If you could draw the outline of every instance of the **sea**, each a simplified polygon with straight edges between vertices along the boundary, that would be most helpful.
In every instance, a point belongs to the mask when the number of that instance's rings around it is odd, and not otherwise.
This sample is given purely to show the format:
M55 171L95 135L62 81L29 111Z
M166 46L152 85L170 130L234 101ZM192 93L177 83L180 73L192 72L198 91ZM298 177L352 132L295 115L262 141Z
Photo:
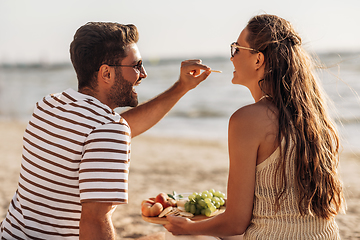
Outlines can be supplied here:
M254 102L248 89L239 85L233 85L231 81L233 74L233 65L228 57L203 57L202 62L215 70L221 70L222 73L213 73L195 89L187 93L159 123L144 134L179 138L192 138L202 140L212 140L227 144L227 138L228 120L232 113L241 107ZM22 64L0 64L0 120L27 122L31 115L36 102L43 98L46 94L60 92L69 88L77 89L77 81L75 72L70 62L53 64L44 63ZM318 53L317 56L323 65L317 71L321 84L329 99L329 111L336 124L339 131L343 150L360 153L360 52L354 53ZM144 64L148 77L136 88L140 102L148 101L173 85L179 76L182 59L172 58L170 59L144 59ZM126 108L117 108L117 112L121 113Z

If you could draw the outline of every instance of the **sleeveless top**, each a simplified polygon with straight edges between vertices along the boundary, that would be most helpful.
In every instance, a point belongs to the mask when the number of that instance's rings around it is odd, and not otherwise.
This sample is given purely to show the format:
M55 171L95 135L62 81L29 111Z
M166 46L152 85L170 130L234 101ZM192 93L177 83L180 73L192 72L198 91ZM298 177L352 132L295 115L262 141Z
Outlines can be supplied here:
M276 194L276 184L280 190L281 179L277 178L275 183L274 176L276 172L278 162L280 159L280 148L278 147L265 161L256 166L255 192L252 218L250 224L244 234L244 239L287 239L291 240L304 239L322 239L326 240L333 239L340 239L339 230L334 217L330 220L323 219L316 216L307 215L301 216L298 206L299 197L297 191L295 181L295 165L293 156L287 157L286 172L287 188L285 193L285 197L280 200L280 209L276 212L275 204Z

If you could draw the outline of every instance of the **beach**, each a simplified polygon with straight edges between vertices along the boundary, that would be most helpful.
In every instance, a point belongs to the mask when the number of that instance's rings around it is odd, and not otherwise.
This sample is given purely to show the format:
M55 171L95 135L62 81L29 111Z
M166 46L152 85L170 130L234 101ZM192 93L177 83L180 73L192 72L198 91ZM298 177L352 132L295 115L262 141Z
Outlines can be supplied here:
M166 231L162 226L146 222L141 218L140 205L143 199L156 196L159 192L171 193L175 191L179 193L198 192L212 188L225 192L228 172L228 164L227 145L226 141L220 141L191 138L160 137L155 135L147 134L136 137L132 140L130 174L129 179L129 204L119 205L113 215L113 221L117 234L117 239L135 239L155 232ZM22 143L22 136L26 126L23 122L9 121L2 120L0 124L0 151L1 155L0 162L0 220L4 218L11 198L16 190L21 161ZM342 239L360 239L360 189L357 185L360 181L360 152L343 151L340 158L340 173L344 184L347 207L346 214L337 215L337 221Z

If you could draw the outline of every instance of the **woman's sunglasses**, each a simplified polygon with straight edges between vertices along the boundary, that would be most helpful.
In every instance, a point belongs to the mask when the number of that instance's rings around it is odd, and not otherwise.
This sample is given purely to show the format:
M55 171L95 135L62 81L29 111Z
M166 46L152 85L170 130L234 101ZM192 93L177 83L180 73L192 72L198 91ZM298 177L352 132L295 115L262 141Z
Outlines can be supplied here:
M238 42L234 42L230 45L231 49L231 57L235 57L234 56L236 53L238 49L243 49L252 51L259 52L258 50L251 48L240 46L236 43Z

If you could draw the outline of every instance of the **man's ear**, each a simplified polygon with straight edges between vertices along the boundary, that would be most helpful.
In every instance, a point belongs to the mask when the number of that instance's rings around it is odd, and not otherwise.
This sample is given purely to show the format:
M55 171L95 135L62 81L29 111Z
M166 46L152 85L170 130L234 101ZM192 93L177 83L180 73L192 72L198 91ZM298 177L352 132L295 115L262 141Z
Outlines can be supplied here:
M100 66L98 73L98 80L103 82L106 83L110 83L111 81L111 77L112 77L111 73L111 69L108 65L104 64Z
M260 52L259 53L258 51L255 65L255 69L258 70L264 65L264 54Z

